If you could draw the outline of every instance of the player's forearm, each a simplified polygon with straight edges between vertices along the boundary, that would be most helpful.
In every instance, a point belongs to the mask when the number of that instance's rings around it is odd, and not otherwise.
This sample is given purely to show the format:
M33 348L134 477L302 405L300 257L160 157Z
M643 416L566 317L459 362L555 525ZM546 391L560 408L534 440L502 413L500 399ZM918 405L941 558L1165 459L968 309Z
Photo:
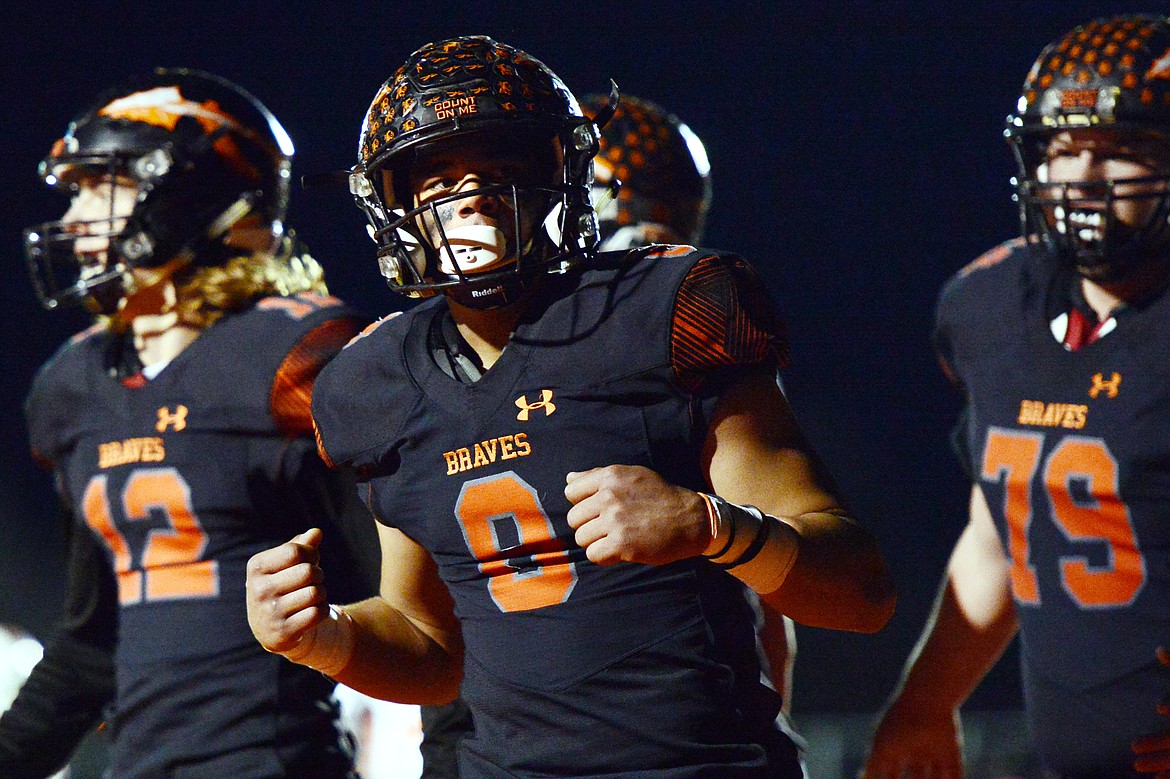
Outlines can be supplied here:
M956 544L948 562L946 574L924 634L908 661L898 699L912 704L953 710L962 704L1002 653L1018 628L1004 553L981 492L973 488L968 523Z
M981 489L972 488L969 519L950 556L946 574L925 632L908 661L898 699L922 706L933 706L953 710L962 704L1002 653L1016 632L1017 622L1005 555Z
M978 608L972 608L971 598L974 594L961 581L956 583L951 570L940 589L932 615L922 636L908 660L895 699L901 704L916 708L951 711L961 706L1001 655L1015 634L1017 626L1014 608L993 594L991 602L981 602Z
M462 676L462 646L460 637L421 627L381 598L373 598L343 607L355 625L355 640L352 657L334 678L350 687L373 697L405 703L432 705L444 704L457 697Z
M874 538L852 519L832 512L810 512L784 521L795 528L799 538L798 551L790 570L779 590L761 596L767 604L801 624L815 627L872 633L881 629L893 614L896 598L893 580Z

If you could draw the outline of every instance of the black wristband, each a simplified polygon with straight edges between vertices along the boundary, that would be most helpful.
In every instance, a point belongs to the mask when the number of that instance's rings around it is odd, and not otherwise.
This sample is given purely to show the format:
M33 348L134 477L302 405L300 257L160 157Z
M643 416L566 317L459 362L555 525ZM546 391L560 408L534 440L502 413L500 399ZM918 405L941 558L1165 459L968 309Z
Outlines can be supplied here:
M738 557L732 561L725 563L715 563L718 567L728 570L744 564L755 558L763 548L771 531L770 517L762 514L760 528L756 536Z

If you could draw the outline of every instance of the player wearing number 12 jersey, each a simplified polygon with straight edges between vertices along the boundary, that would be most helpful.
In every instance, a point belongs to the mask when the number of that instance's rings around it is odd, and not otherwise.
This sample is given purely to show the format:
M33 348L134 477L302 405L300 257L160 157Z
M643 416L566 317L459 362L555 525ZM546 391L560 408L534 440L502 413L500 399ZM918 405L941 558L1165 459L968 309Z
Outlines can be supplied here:
M1159 710L1170 686L1169 659L1158 650L1170 644L1170 370L1166 358L1170 345L1170 165L1170 22L1161 17L1134 16L1095 20L1074 30L1044 50L1026 80L1016 115L1009 117L1008 134L1020 165L1018 193L1025 235L993 250L956 274L939 296L936 342L944 365L964 391L968 403L958 446L973 483L970 520L953 553L931 626L878 730L867 775L891 777L932 765L937 775L957 775L957 708L1018 629L1027 719L1045 769L1060 777L1122 777L1170 769L1170 732Z
M359 535L366 512L349 513L352 482L328 470L317 455L309 411L312 384L321 368L364 324L351 310L326 294L319 266L282 231L292 146L274 116L242 89L208 73L165 69L115 92L75 121L41 166L44 180L72 196L65 218L27 230L25 244L39 295L47 307L79 302L97 315L97 323L62 346L37 374L26 405L32 449L54 472L61 499L75 520L68 621L16 703L0 723L0 766L4 775L39 775L37 766L65 758L84 732L104 717L111 727L110 775L122 778L203 777L342 779L351 775L351 759L338 732L330 679L263 650L250 633L243 599L246 560L254 553L314 522L337 530L326 549L338 572L334 587L360 597L372 590L372 576L343 527ZM112 650L117 684L111 695L102 678Z
M793 742L773 727L780 697L761 683L750 610L741 593L746 583L780 613L824 627L876 631L893 611L891 583L873 539L840 508L774 381L787 344L761 287L744 261L727 254L678 245L596 253L597 226L590 199L591 162L606 113L588 119L560 79L531 55L485 37L471 36L426 44L382 86L362 126L361 161L349 177L352 192L370 220L382 273L394 289L428 300L367 330L321 372L312 408L324 459L356 471L379 525L384 564L380 598L331 606L319 584L330 572L317 556L322 534L312 531L253 557L248 570L248 619L261 643L365 693L402 701L444 702L461 690L472 713L473 730L460 745L463 777L754 778L801 775Z

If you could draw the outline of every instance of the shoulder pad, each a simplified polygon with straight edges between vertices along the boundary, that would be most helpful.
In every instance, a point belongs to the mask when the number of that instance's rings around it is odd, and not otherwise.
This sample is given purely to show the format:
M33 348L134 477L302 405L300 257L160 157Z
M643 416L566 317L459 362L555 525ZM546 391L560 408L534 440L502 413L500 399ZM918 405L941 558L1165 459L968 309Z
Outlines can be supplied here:
M24 408L34 457L42 462L56 463L67 448L77 431L77 409L83 408L88 398L95 371L101 372L107 329L105 325L95 325L70 338L37 371L26 399Z
M405 361L404 346L407 334L418 320L420 312L433 310L425 304L403 313L391 314L372 323L350 341L342 351L324 367L315 382L311 402L313 422L322 459L333 467L354 466L361 472L380 465L364 460L365 454L379 450L379 445L395 435L411 409L401 408L401 399L413 395L395 390L413 382Z

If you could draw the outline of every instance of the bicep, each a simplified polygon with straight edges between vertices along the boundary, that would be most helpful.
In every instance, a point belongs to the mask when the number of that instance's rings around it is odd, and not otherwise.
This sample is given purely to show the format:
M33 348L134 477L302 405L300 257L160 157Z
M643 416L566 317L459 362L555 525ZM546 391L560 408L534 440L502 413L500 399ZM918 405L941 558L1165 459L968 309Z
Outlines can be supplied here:
M982 490L976 484L971 491L968 523L953 549L948 565L949 584L957 605L971 623L978 625L986 625L1003 618L1013 608L1007 559L994 525L990 511Z
M761 370L749 374L728 388L717 405L705 441L703 458L710 485L717 494L734 503L754 505L769 514L792 517L807 513L842 510L826 471L802 433L783 393L769 372Z
M449 651L460 647L460 629L454 614L454 604L447 588L440 578L436 564L426 550L399 530L378 523L378 533L382 556L380 593L383 600L396 610L418 630Z

